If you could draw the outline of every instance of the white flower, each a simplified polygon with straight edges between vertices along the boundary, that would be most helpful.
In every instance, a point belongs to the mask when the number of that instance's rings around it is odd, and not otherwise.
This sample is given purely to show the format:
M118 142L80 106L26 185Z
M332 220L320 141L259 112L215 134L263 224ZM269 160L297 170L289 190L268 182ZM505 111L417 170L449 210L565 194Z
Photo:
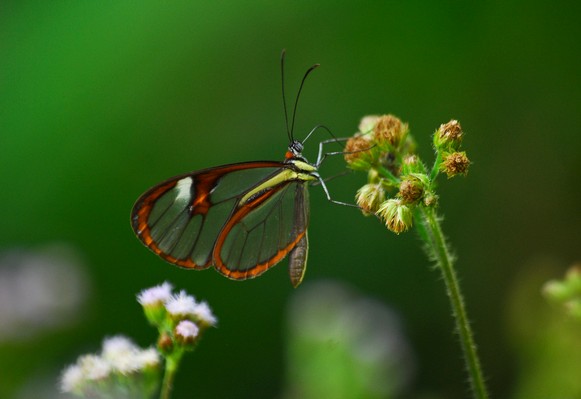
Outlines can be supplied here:
M61 392L74 393L82 391L82 387L85 382L85 376L82 368L79 365L75 364L67 367L64 371L61 376L60 385Z
M136 362L139 366L140 370L148 367L157 367L160 363L160 357L158 352L155 348L151 347L140 351L136 354Z
M206 302L197 303L193 312L193 315L197 321L207 326L215 326L217 322L217 319L212 312L209 306Z
M99 356L95 355L84 355L78 359L78 364L81 368L84 375L87 380L94 381L103 380L110 376L111 370L111 365L104 359Z
M167 301L171 298L173 286L169 282L165 282L160 285L155 286L141 291L137 297L138 302L143 306L161 304Z
M195 314L197 304L193 296L188 295L183 289L179 294L172 295L170 299L166 301L165 306L167 311L173 316L183 317L194 316Z
M145 392L155 389L155 381L158 377L157 373L160 363L160 356L155 348L141 349L129 339L123 336L115 336L104 340L101 355L90 354L79 357L76 363L66 368L61 375L60 384L61 391L75 394L84 397L115 398L119 397L120 392L125 392L122 397L150 397L149 394L144 396Z
M125 375L138 371L140 367L136 361L136 355L140 350L130 339L121 335L120 335L105 339L103 343L102 356L110 365L113 370L122 374Z
M107 338L103 341L102 350L102 355L105 359L109 360L114 359L120 356L125 356L130 355L134 353L139 349L130 339L122 335L119 335Z
M187 320L183 320L177 325L175 330L176 334L185 340L192 340L197 337L198 333L199 333L199 329L197 325L191 321Z

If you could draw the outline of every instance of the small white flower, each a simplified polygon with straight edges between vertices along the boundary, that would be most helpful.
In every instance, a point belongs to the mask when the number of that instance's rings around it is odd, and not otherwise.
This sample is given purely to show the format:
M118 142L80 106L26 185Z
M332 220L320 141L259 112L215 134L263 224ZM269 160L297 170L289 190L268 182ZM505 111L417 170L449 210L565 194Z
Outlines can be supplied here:
M64 371L61 376L60 384L60 388L62 392L73 393L77 393L82 391L82 387L85 382L85 375L82 368L79 365L75 364L67 367Z
M116 358L116 357L128 355L133 353L139 349L130 339L126 337L121 335L111 337L107 338L103 341L102 348L102 356L108 360Z
M136 354L136 362L141 370L147 367L157 367L160 363L160 357L158 352L155 348L151 347L140 351Z
M197 325L191 321L187 320L182 320L176 327L176 335L181 336L185 340L191 340L197 337L198 333L199 333L199 329Z
M95 355L84 355L78 359L78 364L81 368L84 375L87 380L92 381L104 380L104 379L108 378L111 372L111 366L109 362L99 356Z
M188 295L183 289L179 294L172 295L170 299L166 301L165 306L167 311L173 316L185 317L190 316L194 316L197 304L193 296Z
M204 301L196 304L193 314L196 320L205 325L210 326L215 326L217 322L217 319L212 312L208 304Z
M138 354L141 351L139 347L133 343L130 339L121 335L118 335L104 340L103 344L102 355L105 360L109 362L111 368L115 371L125 375L138 371L142 367L137 360Z
M155 286L141 291L137 297L138 302L143 306L161 304L167 301L171 298L173 286L169 282L165 282L160 285Z

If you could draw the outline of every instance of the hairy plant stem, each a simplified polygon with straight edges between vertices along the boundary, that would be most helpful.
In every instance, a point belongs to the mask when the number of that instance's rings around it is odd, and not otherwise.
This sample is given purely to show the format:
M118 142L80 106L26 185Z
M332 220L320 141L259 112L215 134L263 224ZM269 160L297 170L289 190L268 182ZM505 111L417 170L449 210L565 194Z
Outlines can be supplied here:
M170 399L173 386L173 383L179 364L183 352L179 352L171 355L166 358L165 370L160 394L160 399Z
M436 214L435 209L422 206L418 206L419 212L423 221L425 238L431 252L437 261L437 265L441 271L445 282L453 313L460 339L474 398L485 399L489 397L487 392L477 351L458 280L453 264L453 260L447 245Z

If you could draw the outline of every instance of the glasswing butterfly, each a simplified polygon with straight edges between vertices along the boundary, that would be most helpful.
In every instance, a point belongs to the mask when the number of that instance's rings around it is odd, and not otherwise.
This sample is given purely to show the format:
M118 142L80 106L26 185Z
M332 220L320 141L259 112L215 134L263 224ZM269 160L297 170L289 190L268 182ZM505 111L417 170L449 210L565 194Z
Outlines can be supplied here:
M138 198L131 213L132 227L138 238L153 252L168 262L185 268L201 270L213 265L218 272L231 279L242 280L257 277L289 255L289 273L292 285L296 287L301 283L306 269L308 250L307 230L309 219L308 192L307 187L310 182L319 182L329 200L337 204L351 205L332 200L324 182L317 172L318 167L326 156L344 152L323 153L323 144L338 140L327 140L319 143L319 152L316 164L311 164L302 156L303 144L316 129L323 128L331 133L324 125L315 126L302 142L293 138L294 121L299 97L306 78L319 64L314 65L304 74L295 102L290 130L284 88L284 64L285 50L281 56L282 94L286 126L290 144L283 161L255 161L225 165L196 171L173 177L151 188Z

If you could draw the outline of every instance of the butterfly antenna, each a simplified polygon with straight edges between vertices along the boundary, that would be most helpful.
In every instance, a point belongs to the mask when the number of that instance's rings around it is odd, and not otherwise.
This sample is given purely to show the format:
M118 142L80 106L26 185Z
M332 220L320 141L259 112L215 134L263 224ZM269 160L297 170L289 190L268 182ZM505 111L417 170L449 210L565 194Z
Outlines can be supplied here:
M287 131L287 135L289 139L289 143L292 142L292 135L290 130L289 129L288 113L287 108L285 95L284 70L284 65L285 59L286 49L283 49L281 55L281 70L282 92L282 96L284 112L286 129Z
M299 88L296 98L293 111L292 121L291 125L290 134L291 140L293 137L294 128L296 112L300 95L304 84L307 77L313 70L320 66L320 64L315 64L309 68L304 75Z

